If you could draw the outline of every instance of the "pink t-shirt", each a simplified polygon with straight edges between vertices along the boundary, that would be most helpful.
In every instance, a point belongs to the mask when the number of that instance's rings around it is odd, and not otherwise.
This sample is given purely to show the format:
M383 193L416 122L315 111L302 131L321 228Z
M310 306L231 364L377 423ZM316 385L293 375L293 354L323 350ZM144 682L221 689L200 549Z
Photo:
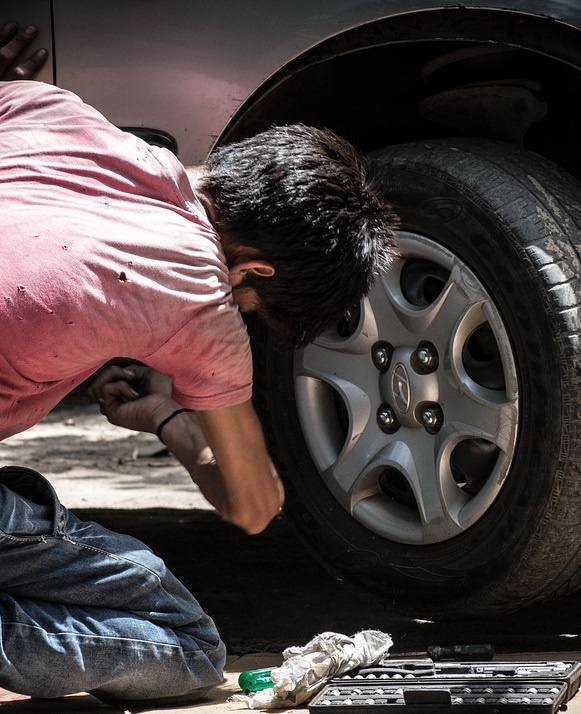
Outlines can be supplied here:
M247 331L232 297L221 243L190 185L183 167L170 151L154 147L114 127L104 117L73 94L40 82L0 82L0 439L30 427L107 360L121 356L138 360L173 377L176 401L189 408L207 410L247 401L251 395L251 358Z

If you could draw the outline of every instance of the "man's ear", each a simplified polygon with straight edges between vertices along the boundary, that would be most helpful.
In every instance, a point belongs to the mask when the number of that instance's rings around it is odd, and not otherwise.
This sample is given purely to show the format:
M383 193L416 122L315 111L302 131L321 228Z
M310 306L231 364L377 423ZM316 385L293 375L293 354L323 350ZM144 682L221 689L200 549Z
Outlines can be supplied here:
M244 281L247 275L256 275L260 277L272 277L275 272L273 264L268 261L260 259L246 259L242 258L229 268L229 282L231 287L235 287Z

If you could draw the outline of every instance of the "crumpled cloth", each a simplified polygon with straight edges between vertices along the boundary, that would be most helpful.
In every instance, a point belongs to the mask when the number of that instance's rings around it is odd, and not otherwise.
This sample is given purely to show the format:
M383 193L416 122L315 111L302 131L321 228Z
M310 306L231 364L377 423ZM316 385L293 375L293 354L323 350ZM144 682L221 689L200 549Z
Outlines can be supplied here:
M294 707L311 698L332 678L358 667L373 665L381 660L387 653L393 643L391 636L378 630L364 630L350 637L332 632L325 632L316 636L303 647L289 647L283 651L283 663L280 667L272 669L271 676L275 687L246 695L238 694L231 696L228 701L245 703L250 709L266 709Z

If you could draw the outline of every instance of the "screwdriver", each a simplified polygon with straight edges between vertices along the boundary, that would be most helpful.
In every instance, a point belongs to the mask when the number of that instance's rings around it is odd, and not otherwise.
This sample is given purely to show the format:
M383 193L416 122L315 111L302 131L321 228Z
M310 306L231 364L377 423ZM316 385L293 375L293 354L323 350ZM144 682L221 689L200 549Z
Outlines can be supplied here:
M471 644L467 645L439 646L437 645L429 646L425 652L417 652L395 653L393 658L424 657L428 657L434 661L450 660L457 661L490 661L493 657L495 653L494 648L491 644Z

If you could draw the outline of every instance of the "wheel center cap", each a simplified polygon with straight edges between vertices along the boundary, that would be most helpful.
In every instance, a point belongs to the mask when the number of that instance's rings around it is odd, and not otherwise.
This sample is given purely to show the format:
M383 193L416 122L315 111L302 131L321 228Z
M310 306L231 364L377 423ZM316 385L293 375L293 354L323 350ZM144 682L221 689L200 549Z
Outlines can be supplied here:
M410 407L411 401L411 386L410 377L407 368L402 362L397 362L393 368L391 375L391 391L393 395L393 407L402 414L407 413Z
M413 427L422 426L421 415L417 414L417 406L429 402L439 402L439 382L436 373L421 374L412 367L415 353L414 348L407 346L401 346L394 351L390 368L380 376L379 387L381 399L391 407L402 424Z

